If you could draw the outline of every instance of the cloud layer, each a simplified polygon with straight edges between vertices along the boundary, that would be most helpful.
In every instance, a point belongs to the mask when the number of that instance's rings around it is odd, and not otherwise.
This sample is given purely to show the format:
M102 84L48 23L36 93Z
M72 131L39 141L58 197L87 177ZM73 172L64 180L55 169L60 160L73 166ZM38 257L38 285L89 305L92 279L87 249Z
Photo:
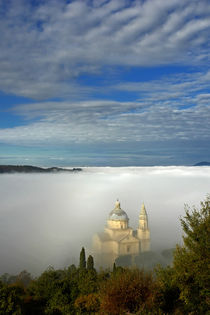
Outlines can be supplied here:
M137 93L138 97L136 101L125 102L121 101L100 100L45 102L40 102L21 105L14 107L12 111L25 119L24 125L0 130L0 141L14 144L18 143L23 145L34 144L43 144L47 143L53 145L61 144L68 145L75 143L104 143L146 141L191 140L196 140L209 141L210 129L209 121L210 119L210 109L209 105L210 95L208 91L208 87L210 83L210 72L205 73L185 74L182 75L162 77L161 79L138 83L136 82L128 83L122 83L110 88L111 89L133 92Z
M86 168L83 172L75 174L26 175L22 174L0 175L0 198L1 202L0 217L0 250L1 254L0 267L0 274L5 272L18 273L24 269L34 273L40 273L50 265L60 268L78 262L79 251L83 245L90 249L92 236L95 232L103 230L109 212L113 209L116 198L120 199L122 208L126 211L130 219L130 224L133 228L137 228L141 203L144 202L148 213L151 232L153 250L163 249L173 247L176 243L181 241L181 231L179 219L184 213L184 203L199 206L199 202L204 199L209 190L210 184L209 167L154 167L150 168Z
M74 97L78 92L87 94L90 89L78 83L77 78L83 74L101 75L104 67L109 68L116 66L150 66L174 64L203 65L209 65L210 8L207 0L198 1L180 0L167 1L163 0L133 1L120 0L98 1L41 1L36 4L32 1L16 1L12 0L7 2L0 1L1 33L0 66L0 87L3 91L34 98L39 99L63 95Z

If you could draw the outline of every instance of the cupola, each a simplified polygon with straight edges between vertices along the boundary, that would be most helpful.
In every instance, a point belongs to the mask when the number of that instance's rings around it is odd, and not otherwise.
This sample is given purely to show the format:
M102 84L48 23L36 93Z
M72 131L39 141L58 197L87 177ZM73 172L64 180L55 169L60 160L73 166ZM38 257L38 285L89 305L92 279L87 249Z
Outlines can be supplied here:
M117 200L115 204L115 205L114 209L110 212L109 217L107 221L107 224L109 228L114 229L127 229L128 227L128 223L129 219L126 213L121 207L119 200Z

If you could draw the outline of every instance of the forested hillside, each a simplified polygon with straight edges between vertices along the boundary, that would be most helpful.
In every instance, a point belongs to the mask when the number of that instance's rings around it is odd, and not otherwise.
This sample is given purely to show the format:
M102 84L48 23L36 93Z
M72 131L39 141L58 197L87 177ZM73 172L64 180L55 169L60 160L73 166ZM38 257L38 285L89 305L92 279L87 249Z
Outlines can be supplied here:
M5 174L12 173L49 173L68 172L78 172L83 170L80 168L76 168L70 169L55 167L46 168L28 165L0 165L0 174L2 174L7 173Z

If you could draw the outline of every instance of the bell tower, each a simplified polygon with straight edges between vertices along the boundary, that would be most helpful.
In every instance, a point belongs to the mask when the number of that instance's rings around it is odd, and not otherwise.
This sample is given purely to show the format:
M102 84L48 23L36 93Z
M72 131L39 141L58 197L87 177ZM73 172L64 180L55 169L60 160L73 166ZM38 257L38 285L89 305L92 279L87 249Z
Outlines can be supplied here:
M144 203L143 203L141 207L139 218L139 225L137 231L137 235L141 242L141 252L150 251L150 231L148 225L148 218L146 210Z

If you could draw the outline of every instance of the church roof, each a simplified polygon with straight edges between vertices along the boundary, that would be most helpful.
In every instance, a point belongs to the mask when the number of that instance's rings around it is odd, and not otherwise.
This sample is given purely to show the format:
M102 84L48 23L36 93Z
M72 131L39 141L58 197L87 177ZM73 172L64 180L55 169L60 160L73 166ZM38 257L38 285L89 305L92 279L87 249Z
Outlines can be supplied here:
M125 211L121 209L120 203L118 199L115 204L115 208L110 212L109 216L109 220L122 221L128 221L128 217Z

